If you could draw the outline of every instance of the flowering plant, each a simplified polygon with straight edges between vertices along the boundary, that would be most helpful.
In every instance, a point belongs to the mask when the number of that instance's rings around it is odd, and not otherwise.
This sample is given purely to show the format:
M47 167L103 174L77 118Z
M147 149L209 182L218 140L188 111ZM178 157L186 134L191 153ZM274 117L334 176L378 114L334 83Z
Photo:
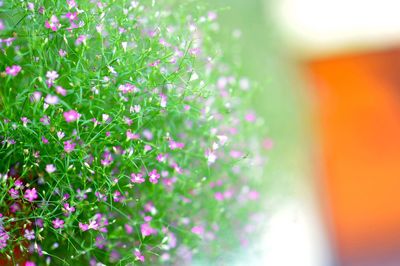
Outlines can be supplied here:
M262 160L258 153L257 118L252 111L248 111L250 85L247 79L234 77L232 66L223 62L221 53L211 38L216 28L216 13L208 12L195 1L181 1L165 0L158 3L145 1L106 0L100 1L46 0L18 1L0 1L0 189L0 259L3 264L12 263L64 265L75 263L79 265L124 265L169 263L175 265L188 265L192 258L207 253L208 259L213 260L249 240L248 235L255 227L258 192L254 189L259 183L257 168Z

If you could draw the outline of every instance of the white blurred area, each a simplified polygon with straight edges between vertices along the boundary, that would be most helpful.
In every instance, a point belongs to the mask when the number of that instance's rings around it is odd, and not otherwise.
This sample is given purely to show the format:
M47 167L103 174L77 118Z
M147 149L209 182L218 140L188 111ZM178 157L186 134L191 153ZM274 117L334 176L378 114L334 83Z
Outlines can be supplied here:
M269 218L263 238L262 243L264 251L261 259L259 265L280 266L292 266L296 265L307 266L326 266L331 265L329 252L325 235L318 216L311 202L304 199L294 199L281 205L277 211Z
M304 195L298 195L279 202L268 202L266 217L262 235L255 241L249 249L244 249L237 253L237 257L228 265L238 266L334 266L334 259L326 237L325 231L317 210L316 201L311 199L313 194ZM302 193L306 191L310 192L310 187L307 189L303 189ZM271 195L271 197L277 197L277 195Z
M321 54L342 52L344 51L386 47L394 44L398 44L400 40L400 0L273 0L268 2L268 13L273 15L283 35L293 52L301 55L314 56Z

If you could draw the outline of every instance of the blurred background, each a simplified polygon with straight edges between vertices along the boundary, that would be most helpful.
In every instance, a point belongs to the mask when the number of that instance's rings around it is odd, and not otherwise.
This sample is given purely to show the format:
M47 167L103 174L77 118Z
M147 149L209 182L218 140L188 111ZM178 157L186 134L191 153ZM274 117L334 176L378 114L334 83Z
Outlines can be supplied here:
M268 137L274 140L274 147L268 152L268 161L265 171L266 216L264 233L255 244L261 252L252 254L243 253L235 265L308 266L352 265L357 266L383 266L400 265L400 80L400 7L400 0L221 0L210 2L210 7L218 11L220 31L218 37L229 52L227 56L243 65L243 73L262 88L254 97L254 107L264 119Z

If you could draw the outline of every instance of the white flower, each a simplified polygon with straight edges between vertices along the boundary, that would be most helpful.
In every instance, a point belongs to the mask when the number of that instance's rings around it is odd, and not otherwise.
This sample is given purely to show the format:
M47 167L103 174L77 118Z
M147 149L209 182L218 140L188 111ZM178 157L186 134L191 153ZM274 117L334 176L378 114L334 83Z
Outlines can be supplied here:
M216 153L215 155L214 151L210 150L206 152L206 156L208 163L208 164L212 164L215 163L215 162L217 158Z
M48 164L47 166L46 164L46 172L48 172L50 174L56 171L56 167L52 164Z
M46 73L46 77L50 80L53 81L57 79L59 76L57 72L55 71L49 71Z
M59 99L56 95L52 95L48 94L45 98L45 103L50 104L48 105L53 105L58 103L59 101Z

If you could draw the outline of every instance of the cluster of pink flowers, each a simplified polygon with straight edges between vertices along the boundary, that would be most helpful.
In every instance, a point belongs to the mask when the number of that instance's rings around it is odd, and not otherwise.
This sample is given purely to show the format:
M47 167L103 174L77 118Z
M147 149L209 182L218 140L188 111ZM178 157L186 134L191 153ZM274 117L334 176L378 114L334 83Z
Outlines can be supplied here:
M9 238L8 232L4 231L4 229L0 228L0 251L6 247L7 246L7 242Z
M61 25L57 17L58 16L52 15L50 19L51 20L46 21L45 23L45 27L52 30L53 31L57 31L61 26Z
M6 39L0 39L1 59L8 54L7 65L1 64L0 89L5 88L7 101L16 103L6 111L0 110L1 124L6 133L0 132L0 156L6 158L7 166L0 165L0 181L0 187L6 191L0 205L7 215L0 215L0 250L9 255L17 244L24 246L30 260L25 265L53 264L46 250L70 262L75 254L65 254L66 246L73 245L78 255L86 258L90 265L109 264L132 259L139 263L168 263L176 257L181 265L187 265L194 255L193 250L199 248L197 241L185 241L190 237L212 248L223 224L211 217L221 217L221 221L234 219L219 210L258 202L260 195L249 182L254 161L241 163L251 150L249 137L241 138L242 128L256 126L258 118L254 111L242 110L241 98L231 93L237 88L241 91L249 91L251 86L248 81L229 75L229 66L218 65L204 46L207 42L201 31L201 27L209 27L217 18L216 12L207 12L199 19L186 15L184 24L173 12L157 13L159 7L137 1L122 1L117 6L98 1L82 1L66 0L63 5L50 1L44 6L35 7L35 3L28 2L15 6L16 11L27 12L27 18L15 31L27 26L27 32L35 32L30 42L23 42L16 34ZM9 24L0 19L0 31L10 34ZM264 149L272 149L272 141L264 140ZM43 49L35 44L42 43L47 50L37 53L35 49ZM161 20L172 18L169 27Z
M10 67L6 67L5 71L7 75L13 76L17 76L18 74L22 69L22 67L18 65L14 65Z

